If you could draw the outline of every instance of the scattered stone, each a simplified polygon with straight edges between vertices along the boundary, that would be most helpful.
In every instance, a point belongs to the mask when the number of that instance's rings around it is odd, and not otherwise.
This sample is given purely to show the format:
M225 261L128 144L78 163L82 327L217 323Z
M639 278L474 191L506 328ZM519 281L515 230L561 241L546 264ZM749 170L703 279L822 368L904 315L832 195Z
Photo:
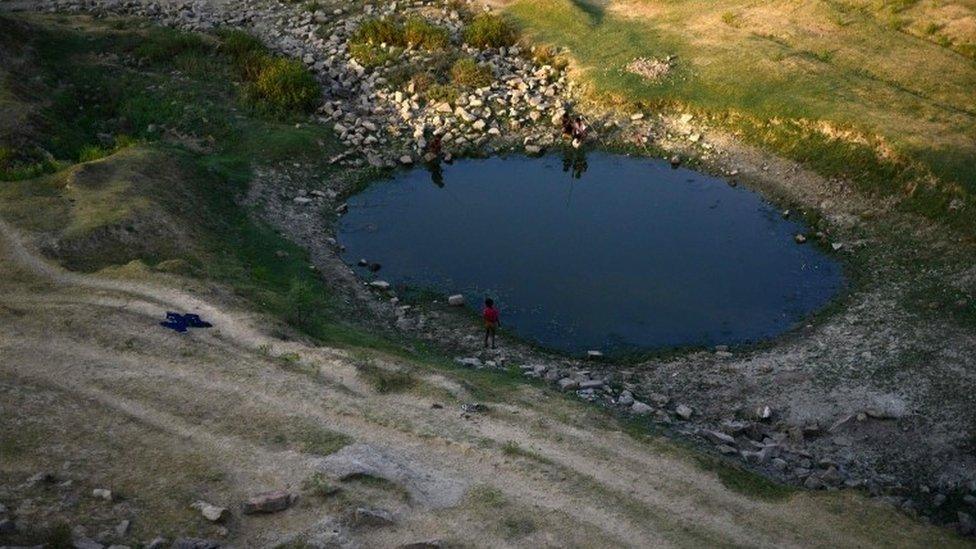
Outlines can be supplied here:
M481 368L483 365L482 361L476 357L466 357L464 358L456 358L455 362L461 365L467 367Z
M579 386L579 382L571 378L563 378L558 381L557 384L560 390L565 391L576 390Z
M412 165L414 161L412 157L409 155L404 155L399 158L400 163L404 165Z
M717 445L717 449L721 454L726 455L739 455L739 451L736 447L722 444L724 445Z
M364 526L387 526L395 523L392 513L383 509L379 509L360 507L353 512L352 522L357 525Z
M465 303L465 299L464 295L460 294L457 294L449 296L448 301L449 306L462 307Z
M624 390L620 395L617 400L617 404L624 407L628 407L632 405L635 401L630 391Z
M113 495L111 491L107 489L97 488L92 490L92 496L98 499L102 499L106 501L113 501Z
M87 537L78 537L72 540L72 547L75 549L104 549L104 545L94 540Z
M676 168L680 166L682 161L679 155L674 155L670 157L669 161L672 168Z
M579 389L582 390L593 389L597 389L601 388L606 384L601 380L587 380L579 383Z
M714 444L719 445L723 444L733 446L735 445L735 438L723 432L711 430L707 430L702 433L706 438Z
M242 506L242 510L244 514L274 513L287 509L295 501L296 496L284 490L276 490L255 495L249 498Z
M683 404L679 404L675 409L675 413L681 418L685 420L689 420L693 414L693 409L688 406Z
M638 401L634 401L630 408L631 413L638 415L645 415L650 413L655 410L649 405L643 402Z
M587 358L593 360L595 360L602 359L604 355L601 351L595 350L590 350L588 351L587 352Z
M336 207L336 213L341 215L347 213L348 211L348 205L347 203L343 203Z
M485 413L488 411L488 407L486 405L479 403L465 403L461 405L462 411L466 413Z
M391 286L390 283L382 280L377 280L369 283L369 286L375 289L383 291L389 290Z
M230 512L225 508L213 505L203 501L198 501L189 506L192 508L199 511L203 517L212 522L221 522L229 518Z
M799 244L803 244L807 241L807 237L805 235L797 233L794 237L795 242Z
M638 121L644 118L644 114L642 113L635 113L630 116L630 120L633 121Z
M115 526L114 530L116 535L120 537L124 536L128 533L131 524L129 520L123 520Z
M145 547L145 549L164 549L167 545L167 539L161 536L155 538L148 543Z

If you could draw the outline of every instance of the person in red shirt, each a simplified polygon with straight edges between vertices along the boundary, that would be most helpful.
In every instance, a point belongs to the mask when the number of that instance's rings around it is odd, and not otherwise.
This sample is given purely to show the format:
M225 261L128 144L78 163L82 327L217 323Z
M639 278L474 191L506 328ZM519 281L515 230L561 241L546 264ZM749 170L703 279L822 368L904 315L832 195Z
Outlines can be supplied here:
M499 312L491 298L486 298L484 303L483 316L485 327L485 335L484 344L487 349L489 342L489 337L491 341L491 348L495 349L495 335L497 327L500 323Z

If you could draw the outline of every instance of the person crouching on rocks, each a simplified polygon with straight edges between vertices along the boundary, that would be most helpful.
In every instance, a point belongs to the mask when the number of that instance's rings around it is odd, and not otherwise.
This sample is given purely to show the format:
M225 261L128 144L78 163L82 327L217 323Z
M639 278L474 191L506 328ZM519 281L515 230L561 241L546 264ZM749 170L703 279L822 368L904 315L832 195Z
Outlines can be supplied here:
M495 349L495 337L497 328L500 322L499 312L491 298L486 298L484 302L483 317L485 325L485 332L484 347L488 348L490 337L491 343L491 348Z

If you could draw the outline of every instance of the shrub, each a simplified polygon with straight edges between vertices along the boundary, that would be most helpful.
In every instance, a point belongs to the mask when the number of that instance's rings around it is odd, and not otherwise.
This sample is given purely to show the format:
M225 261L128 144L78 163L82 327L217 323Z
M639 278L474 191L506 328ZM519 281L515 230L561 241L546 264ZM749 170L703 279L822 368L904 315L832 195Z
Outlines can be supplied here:
M218 34L221 39L220 51L228 55L235 61L244 56L257 52L264 53L266 50L263 44L259 39L244 31L233 29L227 29L219 32Z
M396 60L400 53L399 48L391 47L385 49L369 43L353 43L349 47L351 57L361 65L368 68L383 66L388 62Z
M298 61L284 58L269 58L261 69L254 81L249 84L245 90L246 98L256 105L275 114L282 115L284 114L310 112L317 106L321 93L319 84L303 64Z
M380 44L385 43L389 45L404 45L405 41L403 29L401 26L390 20L385 18L375 18L364 21L355 32L351 40L352 43L365 44Z
M450 41L450 36L447 30L432 24L422 17L414 16L407 19L404 24L403 35L406 44L412 44L416 47L428 50L437 50L442 49L448 45Z
M432 102L447 102L453 104L457 99L459 95L459 91L454 86L443 84L431 84L426 92L427 99Z
M151 63L167 62L176 57L189 54L193 55L206 53L209 48L204 39L197 35L182 32L167 28L153 28L145 39L135 49L135 55Z
M483 13L474 17L470 24L465 28L463 36L466 43L476 47L490 47L495 48L512 46L518 39L518 29L509 21L497 15Z
M112 152L98 145L86 145L79 150L78 157L78 162L89 162L103 158L109 155Z
M409 81L413 84L413 89L414 93L425 94L436 82L430 74L424 72L413 74Z
M478 64L473 58L466 57L457 60L451 68L451 79L454 84L464 87L482 87L490 85L493 78L493 74L490 68L486 66Z
M271 58L263 44L259 39L243 31L237 30L226 30L219 33L222 40L220 47L221 51L231 57L232 62L241 79L247 82L254 81Z

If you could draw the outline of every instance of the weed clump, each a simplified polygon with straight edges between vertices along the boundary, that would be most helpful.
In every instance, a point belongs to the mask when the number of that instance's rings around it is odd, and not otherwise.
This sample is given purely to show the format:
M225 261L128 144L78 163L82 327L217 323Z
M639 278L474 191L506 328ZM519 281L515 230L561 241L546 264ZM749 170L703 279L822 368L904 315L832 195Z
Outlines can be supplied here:
M147 37L136 47L134 52L136 56L151 64L169 62L175 58L186 55L198 55L207 53L211 48L201 36L166 28L154 28L149 33Z
M406 45L412 45L430 51L439 50L444 48L450 44L450 35L446 29L436 26L425 19L417 16L411 16L405 22L403 28L403 35Z
M487 86L491 84L493 78L493 74L490 68L486 66L478 64L473 58L467 57L463 57L455 62L451 68L451 80L456 86L477 88Z
M297 60L273 57L266 60L254 80L245 89L245 97L256 106L279 115L309 112L316 107L321 93L319 84L308 70Z
M494 14L483 13L474 17L471 22L464 30L464 41L470 45L477 47L489 47L493 48L513 46L519 38L519 32L515 25L506 19Z
M320 85L300 61L273 56L256 37L242 31L229 30L221 33L220 50L231 58L233 64L241 79L245 82L244 95L246 101L257 108L278 116L312 111L317 105L321 94Z

